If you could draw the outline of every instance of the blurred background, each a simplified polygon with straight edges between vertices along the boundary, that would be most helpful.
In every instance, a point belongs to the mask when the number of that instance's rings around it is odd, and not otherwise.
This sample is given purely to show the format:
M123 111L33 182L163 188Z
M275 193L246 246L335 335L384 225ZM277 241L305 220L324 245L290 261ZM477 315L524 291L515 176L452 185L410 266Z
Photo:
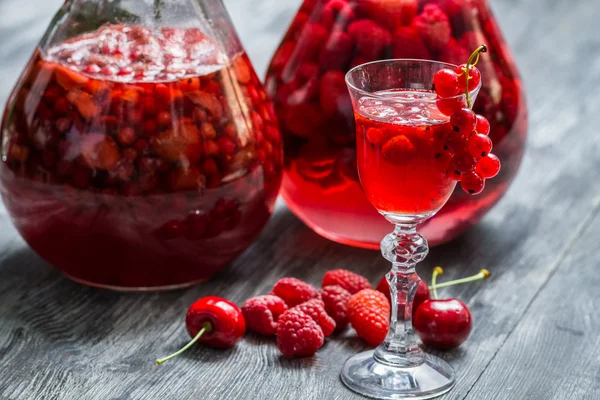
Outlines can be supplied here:
M0 0L0 72L0 105L3 106L18 76L44 32L54 14L64 2L63 0ZM299 7L301 0L224 0L239 35L259 75L263 78L269 61L285 30ZM523 21L525 16L511 12L511 5L516 0L491 0L490 5L499 16L499 22L519 64L519 43L514 43L513 38L519 37L521 32L529 25Z

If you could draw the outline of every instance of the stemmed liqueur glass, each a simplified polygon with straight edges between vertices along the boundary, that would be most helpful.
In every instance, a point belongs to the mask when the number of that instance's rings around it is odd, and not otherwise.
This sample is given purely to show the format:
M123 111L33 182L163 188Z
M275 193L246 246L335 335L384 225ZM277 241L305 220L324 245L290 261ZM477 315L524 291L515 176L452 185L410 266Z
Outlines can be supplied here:
M396 228L381 241L381 250L384 257L392 263L392 269L386 276L391 292L392 306L390 329L384 342L377 349L355 355L346 361L341 372L341 379L350 389L369 397L383 399L425 399L438 396L450 390L455 381L453 368L440 358L424 353L418 344L412 325L412 311L413 301L420 278L415 271L416 264L424 259L428 252L428 241L416 231L416 226L431 217L446 203L456 185L447 172L447 163L443 156L445 139L451 130L449 119L440 109L467 104L464 94L440 102L433 90L433 76L439 69L457 67L446 63L422 60L383 60L357 66L346 74L346 82L351 95L357 131L357 162L361 185L369 201ZM474 100L480 87L475 87L469 95Z

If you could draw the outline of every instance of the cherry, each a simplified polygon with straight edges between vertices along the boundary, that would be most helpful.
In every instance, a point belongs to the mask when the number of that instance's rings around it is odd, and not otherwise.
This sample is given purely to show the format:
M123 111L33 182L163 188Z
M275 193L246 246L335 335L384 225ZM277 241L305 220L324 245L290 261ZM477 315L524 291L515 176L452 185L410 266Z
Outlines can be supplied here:
M423 343L428 346L439 349L449 349L457 347L467 339L472 329L472 318L468 308L462 301L455 299L431 299L426 301L418 308L413 320L413 327L420 337Z
M497 156L491 153L481 158L478 162L475 170L477 174L484 178L491 178L497 175L500 169L501 165L500 161Z
M429 288L425 280L421 279L417 287L412 309L413 317L418 307L430 298L430 293ZM378 285L376 289L384 294L391 303L390 291L386 276L383 276Z
M485 186L485 180L478 174L474 171L472 171L462 175L461 182L461 186L464 191L472 195L478 194L482 192Z
M469 154L477 159L484 157L491 151L492 147L492 143L491 139L487 136L483 134L478 133L470 137L467 145L467 149Z
M417 310L413 317L413 327L425 345L439 349L449 349L457 347L467 339L472 329L472 319L471 314L467 306L459 300L451 298L442 300L438 299L437 292L438 288L490 278L491 274L487 270L483 269L476 275L437 285L437 276L443 274L442 267L436 267L433 272L432 283L432 287L434 299L426 300Z
M435 92L442 98L451 97L458 95L460 91L459 85L459 81L457 73L450 69L445 68L440 70L436 72L433 79L433 83L435 88Z
M212 347L221 348L226 348L233 347L240 338L244 335L246 326L242 312L235 304L225 299L214 296L209 296L200 299L193 303L188 310L186 316L186 327L189 334L192 338L190 342L178 351L166 357L156 360L156 364L161 364L166 361L177 356L185 351L195 343L200 342Z
M485 135L489 135L490 129L490 124L488 120L484 116L480 115L476 115L476 125L475 129L477 133Z
M450 123L454 131L463 133L464 134L469 134L475 129L476 121L476 114L469 108L463 107L452 114L450 118Z

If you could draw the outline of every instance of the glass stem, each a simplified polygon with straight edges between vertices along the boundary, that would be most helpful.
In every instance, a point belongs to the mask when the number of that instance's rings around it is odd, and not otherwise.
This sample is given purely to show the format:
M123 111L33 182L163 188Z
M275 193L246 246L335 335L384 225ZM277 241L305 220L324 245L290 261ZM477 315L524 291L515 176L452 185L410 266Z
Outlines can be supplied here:
M415 295L420 279L415 270L416 264L424 259L428 253L428 244L425 238L416 232L416 224L397 224L393 233L386 236L381 243L381 248L383 256L392 263L392 269L386 276L390 289L392 302L390 328L387 336L383 343L375 350L374 358L378 361L390 365L400 367L414 367L422 364L425 359L425 355L418 345L416 336L412 326L412 309Z

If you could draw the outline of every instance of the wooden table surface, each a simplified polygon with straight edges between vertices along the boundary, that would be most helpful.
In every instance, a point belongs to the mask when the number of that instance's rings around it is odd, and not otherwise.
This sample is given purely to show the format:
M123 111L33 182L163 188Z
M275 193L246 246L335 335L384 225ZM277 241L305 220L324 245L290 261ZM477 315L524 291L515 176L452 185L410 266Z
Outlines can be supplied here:
M491 281L446 289L444 294L465 300L474 315L474 329L467 343L455 351L437 353L453 365L458 373L457 385L444 399L516 399L590 400L600 398L600 215L600 34L600 3L596 0L492 0L492 5L518 63L526 85L530 110L530 139L521 172L505 198L478 225L456 241L434 249L418 270L428 274L434 264L445 266L445 279L473 274L484 266L494 272ZM0 399L83 399L87 400L166 399L361 399L343 387L337 376L344 359L366 347L349 332L342 338L328 341L314 358L289 361L281 357L272 340L249 335L232 350L220 351L197 346L177 360L157 367L153 360L180 347L187 339L183 324L184 311L196 298L218 294L238 303L253 295L265 293L277 279L290 274L318 285L325 270L340 266L362 273L375 282L389 268L378 252L350 248L322 239L301 223L282 203L257 242L240 258L211 281L184 291L154 294L122 294L87 288L65 279L29 249L15 231L2 208L0 220ZM0 0L0 105L3 101L61 0ZM300 0L225 0L257 70L261 73Z

